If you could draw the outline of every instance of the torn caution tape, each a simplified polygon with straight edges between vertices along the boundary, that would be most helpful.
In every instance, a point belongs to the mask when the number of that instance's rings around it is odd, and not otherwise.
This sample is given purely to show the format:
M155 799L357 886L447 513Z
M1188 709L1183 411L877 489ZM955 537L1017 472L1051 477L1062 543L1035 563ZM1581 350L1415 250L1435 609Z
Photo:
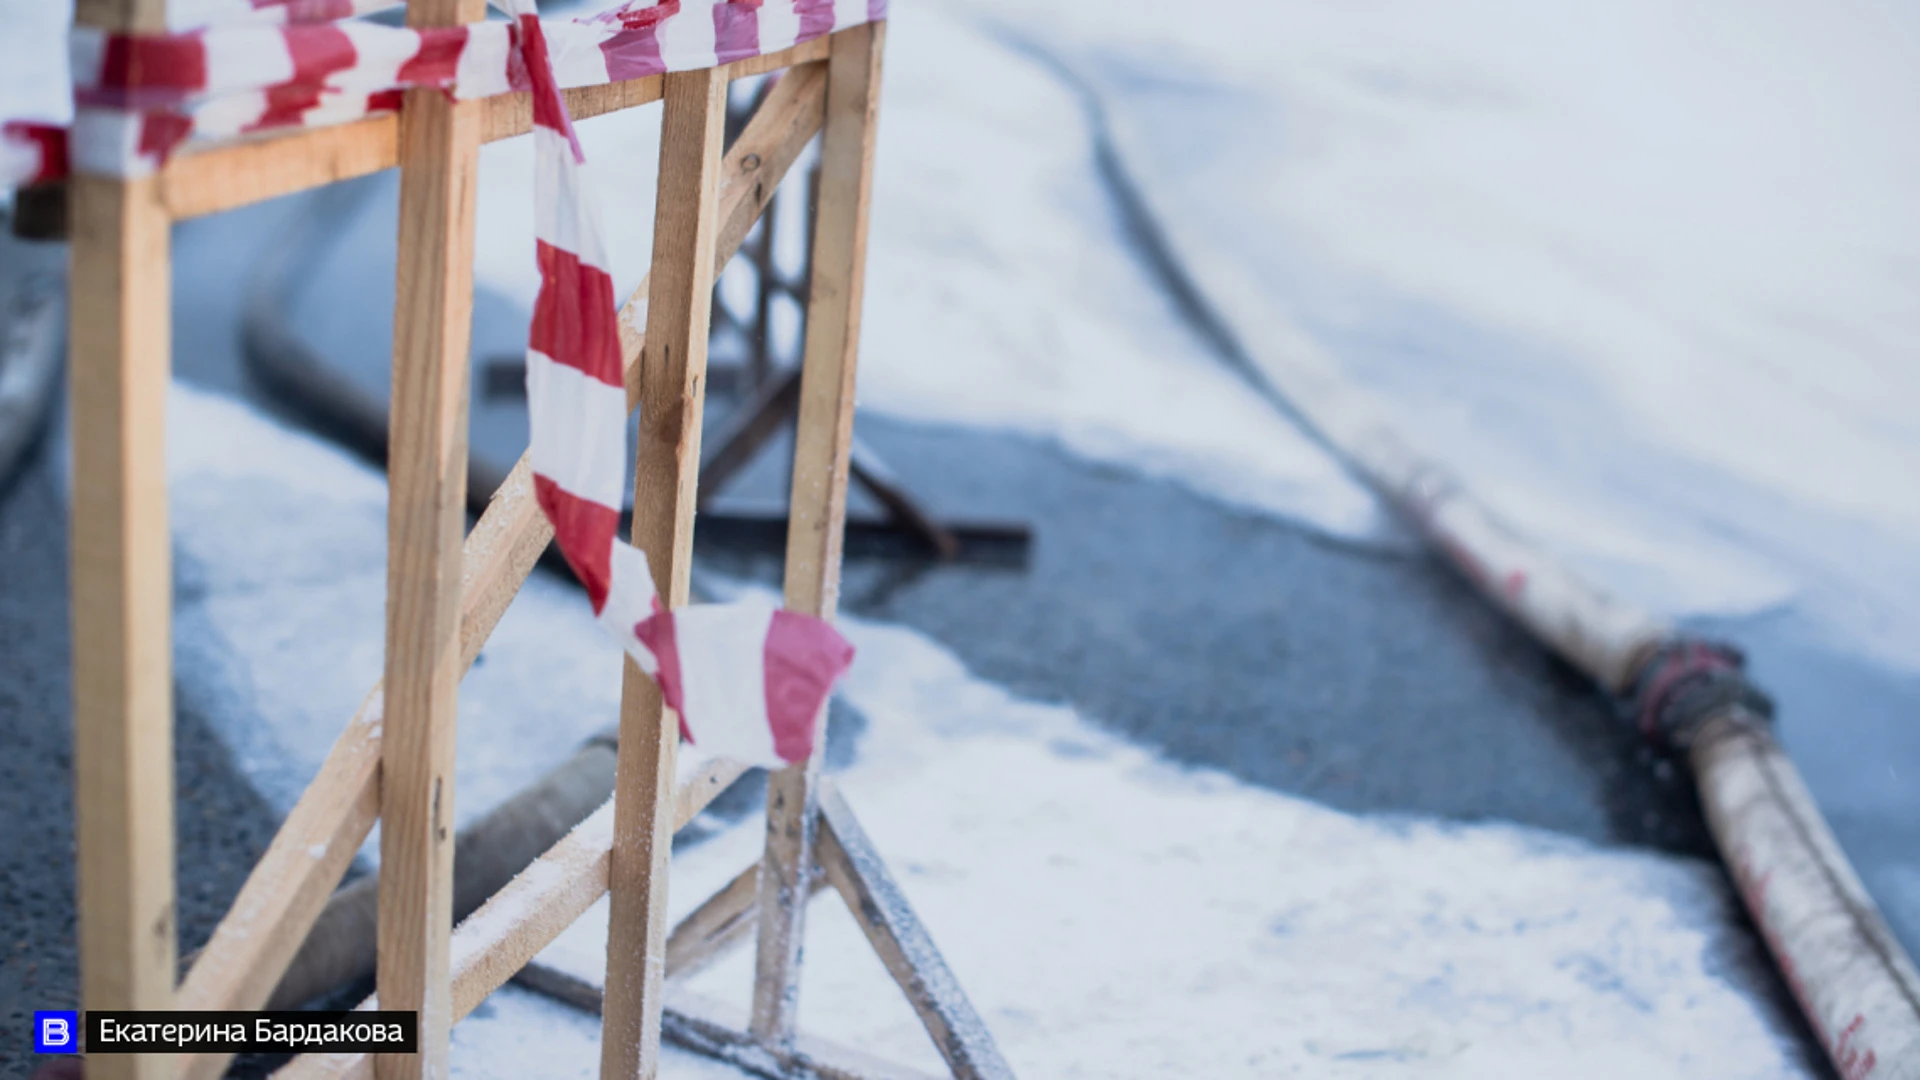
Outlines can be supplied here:
M177 0L169 5L169 33L146 35L115 34L84 26L74 27L70 47L75 109L71 130L42 122L27 123L0 103L0 187L46 182L72 171L127 177L150 174L182 143L292 127L332 125L399 108L403 89L440 88L463 100L531 89L530 76L519 54L517 22L491 21L453 27L400 28L349 17L396 6L389 0ZM778 50L884 16L886 0L631 0L593 15L542 22L553 75L562 88L605 84L673 71L696 70Z
M174 33L133 37L76 27L73 38L75 121L64 147L57 127L9 124L0 129L0 184L45 181L71 171L125 177L148 175L187 140L336 123L399 107L406 88L434 88L461 100L530 91L536 152L536 252L542 277L529 337L527 375L535 493L566 559L584 585L598 622L655 682L681 718L683 735L705 753L773 767L809 757L826 697L852 661L853 647L825 620L754 604L701 605L666 611L643 553L616 535L624 485L627 411L613 284L580 148L560 90L716 65L768 52L884 16L884 0L637 0L583 19L541 21L532 0L493 0L511 20L418 30L343 18L390 5L383 0L200 0L172 5Z

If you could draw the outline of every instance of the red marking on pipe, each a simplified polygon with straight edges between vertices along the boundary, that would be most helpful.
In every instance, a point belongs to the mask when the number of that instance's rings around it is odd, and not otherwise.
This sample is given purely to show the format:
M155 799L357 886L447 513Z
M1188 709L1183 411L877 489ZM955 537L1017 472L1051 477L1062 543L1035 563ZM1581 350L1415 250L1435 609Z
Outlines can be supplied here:
M1850 1044L1863 1027L1865 1019L1863 1014L1856 1014L1852 1021L1842 1030L1833 1050L1836 1065L1845 1080L1867 1080L1877 1064L1876 1056L1870 1047L1863 1054L1858 1048Z
M1509 600L1517 600L1525 590L1528 580L1528 576L1524 570L1515 569L1507 574L1504 584L1504 591Z

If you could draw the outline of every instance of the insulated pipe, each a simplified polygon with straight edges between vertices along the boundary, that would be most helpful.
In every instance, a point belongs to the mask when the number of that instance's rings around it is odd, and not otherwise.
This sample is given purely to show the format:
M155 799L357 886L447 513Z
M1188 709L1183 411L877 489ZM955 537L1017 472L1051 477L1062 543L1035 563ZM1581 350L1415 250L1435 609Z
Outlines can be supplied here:
M1684 638L1665 620L1607 594L1507 524L1435 461L1404 442L1376 403L1305 336L1269 318L1272 298L1178 228L1178 219L1161 214L1128 167L1134 134L1112 116L1091 84L1041 44L1002 26L995 29L1010 46L1042 63L1079 96L1094 135L1098 170L1150 271L1160 278L1186 319L1259 394L1337 457L1390 503L1490 602L1610 694L1650 738L1683 755L1692 770L1709 828L1741 896L1794 996L1843 1080L1920 1080L1920 973L1892 935L1772 731L1772 703L1749 681L1737 650ZM1256 342L1238 336L1224 311L1247 313L1268 331Z
M1253 366L1275 393L1411 523L1488 600L1607 691L1649 738L1685 756L1691 767L1710 830L1752 917L1813 1030L1844 1080L1920 1080L1920 973L1893 936L1772 731L1772 703L1747 677L1737 650L1680 636L1668 622L1605 593L1509 526L1442 468L1404 444L1360 391L1344 383L1326 362L1269 354L1254 358Z
M1844 1080L1920 1080L1920 972L1902 949L1845 856L1793 764L1773 735L1771 702L1747 678L1736 650L1678 636L1664 623L1601 592L1498 521L1490 511L1433 467L1406 473L1408 482L1388 487L1375 469L1364 470L1445 557L1489 600L1613 695L1650 738L1685 756L1691 767L1709 828L1747 908L1821 1044Z

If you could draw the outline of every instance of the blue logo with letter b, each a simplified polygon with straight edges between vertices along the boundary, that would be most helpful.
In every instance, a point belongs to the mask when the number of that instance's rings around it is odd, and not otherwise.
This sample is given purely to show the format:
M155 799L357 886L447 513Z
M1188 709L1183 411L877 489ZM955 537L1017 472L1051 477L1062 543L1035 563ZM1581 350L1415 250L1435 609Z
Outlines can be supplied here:
M36 1053L69 1053L78 1051L79 1037L78 1015L76 1011L35 1011L34 1016L34 1048Z

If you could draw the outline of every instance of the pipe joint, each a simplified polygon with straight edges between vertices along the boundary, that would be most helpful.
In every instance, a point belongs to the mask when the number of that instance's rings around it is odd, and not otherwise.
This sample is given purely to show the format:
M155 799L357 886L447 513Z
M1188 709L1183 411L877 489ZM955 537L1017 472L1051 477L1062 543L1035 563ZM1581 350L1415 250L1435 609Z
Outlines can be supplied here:
M1690 748L1710 720L1723 715L1743 716L1745 722L1772 725L1774 701L1745 675L1745 655L1732 644L1693 638L1676 638L1659 646L1642 666L1630 694L1623 701L1623 710L1649 740L1665 748L1683 752Z

